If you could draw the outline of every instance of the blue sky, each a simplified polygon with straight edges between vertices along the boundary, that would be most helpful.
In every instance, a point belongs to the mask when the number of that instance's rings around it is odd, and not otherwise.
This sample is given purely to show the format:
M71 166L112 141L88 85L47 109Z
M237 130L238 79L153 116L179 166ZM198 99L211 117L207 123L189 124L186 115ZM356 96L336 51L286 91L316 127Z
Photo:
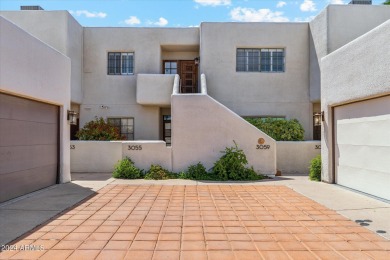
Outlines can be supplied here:
M82 26L138 27L184 27L197 26L202 22L226 22L230 21L245 22L264 22L309 21L329 4L346 4L351 0L158 0L86 0L82 1L74 0L0 0L0 10L19 10L21 5L39 5L46 10L68 10ZM373 0L373 4L381 4L385 0Z

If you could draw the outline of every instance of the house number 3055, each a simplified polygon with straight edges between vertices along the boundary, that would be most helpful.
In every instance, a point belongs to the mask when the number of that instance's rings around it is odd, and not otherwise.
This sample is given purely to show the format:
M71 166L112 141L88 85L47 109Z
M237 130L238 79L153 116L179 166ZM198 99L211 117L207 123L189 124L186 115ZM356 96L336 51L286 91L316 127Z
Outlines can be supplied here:
M129 145L128 148L128 150L142 150L142 145Z

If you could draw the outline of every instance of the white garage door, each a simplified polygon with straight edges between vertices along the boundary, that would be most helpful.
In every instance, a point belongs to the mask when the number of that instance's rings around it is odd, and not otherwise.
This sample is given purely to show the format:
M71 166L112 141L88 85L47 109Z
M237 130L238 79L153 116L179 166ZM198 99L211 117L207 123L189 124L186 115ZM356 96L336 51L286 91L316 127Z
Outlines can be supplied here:
M0 203L8 200L55 184L57 180L58 164L58 107L56 106L0 93Z
M335 158L335 171L336 183L360 191L385 199L390 200L390 96L386 96L340 106L334 108Z

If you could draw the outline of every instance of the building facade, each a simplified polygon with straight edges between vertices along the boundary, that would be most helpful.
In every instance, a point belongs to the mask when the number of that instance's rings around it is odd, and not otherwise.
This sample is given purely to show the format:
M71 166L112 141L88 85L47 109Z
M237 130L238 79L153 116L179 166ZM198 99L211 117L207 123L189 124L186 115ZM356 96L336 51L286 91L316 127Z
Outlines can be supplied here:
M190 160L192 151L187 147L197 147L196 140L210 140L205 149L210 149L216 137L207 133L214 131L230 138L240 138L224 131L228 128L223 123L240 124L238 119L226 120L218 117L223 115L247 117L298 119L305 131L305 140L320 139L322 128L314 125L313 115L325 110L321 105L323 98L321 92L323 76L322 61L353 41L390 19L390 10L387 6L355 5L330 5L310 22L294 23L203 23L197 28L121 28L83 27L66 11L1 11L2 23L10 23L70 59L70 97L66 106L80 114L78 125L70 131L72 137L78 128L97 117L102 117L116 125L128 140L163 140L174 149L171 154L186 161L197 162L200 156ZM201 79L203 73L207 79L207 95L219 104L217 110L222 107L230 113L206 111L198 104L209 104L204 99L192 104L192 110L186 108L184 97L176 103L184 107L188 114L183 115L173 109L173 94L176 74L179 93L187 95L188 103L195 102L190 97L202 92ZM334 182L333 172L322 174L325 181ZM273 161L265 171L271 172L276 169ZM1 91L5 92L11 87L2 82ZM25 96L24 92L14 91L15 96ZM204 126L208 122L214 126L213 130ZM218 147L211 150L222 150ZM199 152L204 148L198 147Z
M59 51L71 59L71 96L72 108L80 113L80 127L97 116L101 116L123 126L124 134L131 140L166 140L167 136L164 129L169 126L170 112L169 105L145 105L137 102L137 74L179 74L183 92L199 92L200 75L205 73L208 83L208 94L241 116L259 117L296 118L303 125L305 132L305 140L319 139L318 130L313 127L313 113L320 113L320 62L322 58L389 19L389 9L383 6L364 6L358 5L334 6L330 5L309 23L202 23L199 28L93 28L80 26L67 11L5 11L0 14L36 37Z

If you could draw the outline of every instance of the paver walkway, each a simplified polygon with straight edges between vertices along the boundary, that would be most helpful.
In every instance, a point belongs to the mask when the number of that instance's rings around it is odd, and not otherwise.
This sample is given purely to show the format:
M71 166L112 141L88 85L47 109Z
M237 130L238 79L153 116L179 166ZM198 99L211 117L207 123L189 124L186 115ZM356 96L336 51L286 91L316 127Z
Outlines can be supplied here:
M219 260L232 259L390 259L390 242L340 215L284 186L215 185L205 186L118 185L109 185L98 191L97 195L87 200L49 222L39 227L20 240L13 243L17 250L12 245L0 254L0 259L138 259L215 259Z

